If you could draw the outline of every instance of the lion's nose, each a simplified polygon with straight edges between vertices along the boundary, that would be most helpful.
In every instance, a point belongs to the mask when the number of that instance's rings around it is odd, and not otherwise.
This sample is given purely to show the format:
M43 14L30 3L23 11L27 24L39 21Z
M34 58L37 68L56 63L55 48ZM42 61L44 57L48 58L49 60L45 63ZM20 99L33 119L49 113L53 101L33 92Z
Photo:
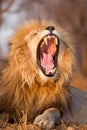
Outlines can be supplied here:
M45 29L48 30L52 33L53 30L55 30L55 27L53 26L49 26Z

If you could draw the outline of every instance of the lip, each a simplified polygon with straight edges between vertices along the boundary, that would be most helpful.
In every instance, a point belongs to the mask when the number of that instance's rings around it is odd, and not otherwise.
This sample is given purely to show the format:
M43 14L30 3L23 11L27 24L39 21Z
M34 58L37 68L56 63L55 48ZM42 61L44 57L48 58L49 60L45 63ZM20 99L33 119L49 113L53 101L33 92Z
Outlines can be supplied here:
M45 35L40 41L37 48L37 54L36 59L37 57L37 63L40 69L43 73L45 76L51 77L55 75L57 68L58 55L59 49L59 39L57 35L53 34L47 34L49 35ZM49 44L45 42L44 39L46 38L50 39L49 40L53 38L54 38L54 42L56 40L55 44L56 52L55 51L56 54L52 56L49 57L52 57L54 67L53 65L53 69L52 67L49 71L45 66L44 68L41 64L41 53L40 55L41 51L41 46L43 46L42 43L44 44ZM44 41L45 43L42 42ZM45 45L45 46L46 46L47 45ZM48 54L47 53L47 55L48 55ZM51 62L51 64L52 64L52 63Z

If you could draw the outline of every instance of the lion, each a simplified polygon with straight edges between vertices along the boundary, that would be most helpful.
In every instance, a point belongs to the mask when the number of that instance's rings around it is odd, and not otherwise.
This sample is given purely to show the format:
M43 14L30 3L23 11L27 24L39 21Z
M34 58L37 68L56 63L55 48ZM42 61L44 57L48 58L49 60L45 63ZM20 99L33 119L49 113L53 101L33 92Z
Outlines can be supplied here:
M68 112L70 109L71 96L70 91L70 82L72 74L73 65L74 57L74 49L71 43L71 39L67 33L59 26L53 21L43 20L30 20L30 21L23 25L19 28L18 29L10 40L10 49L8 65L4 71L3 70L2 75L0 83L0 112L8 112L8 113L13 115L13 113L19 122L22 116L22 112L27 113L27 120L32 123L37 124L42 128L46 129L50 129L54 127L56 123L58 123L63 115L63 114Z

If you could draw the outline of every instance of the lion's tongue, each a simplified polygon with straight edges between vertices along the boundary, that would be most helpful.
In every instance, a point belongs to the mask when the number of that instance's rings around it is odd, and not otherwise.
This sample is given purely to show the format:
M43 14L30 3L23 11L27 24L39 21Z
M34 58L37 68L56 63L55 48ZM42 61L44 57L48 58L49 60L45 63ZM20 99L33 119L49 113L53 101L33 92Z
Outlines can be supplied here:
M44 53L43 54L43 58L41 60L41 66L44 68L49 70L49 71L53 69L54 65L53 62L53 58L51 54L49 52L48 54Z

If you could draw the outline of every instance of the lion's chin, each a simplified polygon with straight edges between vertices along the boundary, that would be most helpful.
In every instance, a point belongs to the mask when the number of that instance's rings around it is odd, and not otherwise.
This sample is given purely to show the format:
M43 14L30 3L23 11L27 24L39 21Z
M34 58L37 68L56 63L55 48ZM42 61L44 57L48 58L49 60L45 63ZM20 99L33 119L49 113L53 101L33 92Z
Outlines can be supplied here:
M50 77L54 76L56 72L57 68L58 58L59 44L58 38L57 36L53 34L54 35L50 34L45 36L41 39L41 40L38 46L37 51L37 60L39 67L44 75Z

